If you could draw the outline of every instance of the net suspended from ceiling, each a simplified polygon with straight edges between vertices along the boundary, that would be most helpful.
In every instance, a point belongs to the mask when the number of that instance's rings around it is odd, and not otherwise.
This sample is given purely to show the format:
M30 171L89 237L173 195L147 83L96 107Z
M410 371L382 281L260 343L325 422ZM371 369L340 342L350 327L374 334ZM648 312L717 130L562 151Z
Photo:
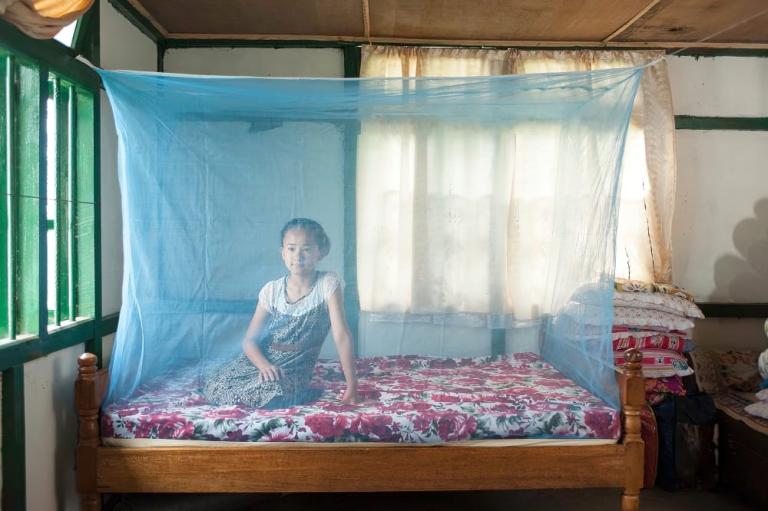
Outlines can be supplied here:
M159 379L186 378L186 387L212 406L234 405L271 410L336 399L343 405L374 406L400 395L450 394L460 407L465 396L505 394L518 387L504 376L522 363L550 369L615 408L619 405L610 339L618 194L623 143L642 67L588 72L470 78L363 79L278 79L189 76L115 71L100 71L113 108L119 136L118 168L122 197L124 261L122 308L110 366L109 403L124 401ZM441 368L494 366L492 375L472 373L459 383L442 378Z

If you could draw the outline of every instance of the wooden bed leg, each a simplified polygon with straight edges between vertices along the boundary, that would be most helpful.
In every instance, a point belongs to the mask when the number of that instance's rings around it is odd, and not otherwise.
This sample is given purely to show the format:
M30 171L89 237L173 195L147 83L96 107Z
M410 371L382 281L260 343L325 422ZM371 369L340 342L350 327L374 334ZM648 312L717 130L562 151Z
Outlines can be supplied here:
M623 413L623 428L624 434L623 443L625 447L625 486L621 501L621 511L639 511L639 495L644 481L644 443L641 437L641 415L645 400L645 384L642 372L642 353L635 348L624 352L625 362L625 374L622 405Z
M97 449L99 445L99 434L98 413L101 399L99 395L97 380L97 357L89 353L85 353L78 358L78 377L75 383L75 395L79 418L79 431L78 444L76 452L76 465L77 489L81 499L81 511L99 511L101 507L101 497L97 490Z
M99 511L101 508L101 499L99 494L81 495L81 511Z
M626 490L622 496L621 501L621 511L639 511L639 490L636 494L632 495Z

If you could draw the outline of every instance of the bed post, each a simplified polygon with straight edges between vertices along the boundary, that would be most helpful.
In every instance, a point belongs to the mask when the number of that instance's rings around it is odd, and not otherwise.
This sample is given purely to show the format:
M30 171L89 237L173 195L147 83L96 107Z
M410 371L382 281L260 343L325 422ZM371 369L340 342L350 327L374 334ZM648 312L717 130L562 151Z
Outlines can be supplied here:
M101 507L100 495L97 491L97 449L99 445L99 433L98 414L101 398L97 373L97 357L90 353L85 353L78 358L78 375L75 385L75 395L79 418L79 434L76 452L76 467L77 489L81 499L81 511L98 511Z
M639 511L639 493L643 484L644 468L644 445L641 435L641 415L645 397L645 384L642 372L642 353L636 349L629 349L624 354L625 362L622 393L623 403L623 442L625 449L625 484L621 502L621 511Z

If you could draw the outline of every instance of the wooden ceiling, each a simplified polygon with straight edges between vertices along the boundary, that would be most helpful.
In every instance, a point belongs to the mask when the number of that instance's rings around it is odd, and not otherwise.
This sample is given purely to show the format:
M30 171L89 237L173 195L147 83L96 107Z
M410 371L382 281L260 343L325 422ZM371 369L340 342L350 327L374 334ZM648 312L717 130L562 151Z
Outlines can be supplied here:
M122 0L134 8L166 39L189 39L338 41L384 43L510 46L584 46L683 48L727 48L768 49L768 0L326 0Z

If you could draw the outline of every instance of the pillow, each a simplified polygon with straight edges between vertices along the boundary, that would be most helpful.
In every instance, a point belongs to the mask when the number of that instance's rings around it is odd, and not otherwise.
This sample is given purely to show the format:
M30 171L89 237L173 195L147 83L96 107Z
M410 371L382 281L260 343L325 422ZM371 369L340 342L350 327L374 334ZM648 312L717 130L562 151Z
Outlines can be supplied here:
M684 356L679 353L672 351L656 349L642 349L642 371L644 376L648 378L655 378L676 376L687 376L694 373L689 366ZM623 352L614 352L614 358L616 366L622 366L626 363Z
M671 284L661 283L654 283L654 288L656 292L679 297L691 302L694 302L694 296L689 292L681 288Z
M670 336L686 338L688 337L688 332L681 330L669 330L656 327L633 327L622 325L612 325L612 338L616 339L633 336L641 336L657 335L660 333Z
M624 307L618 306L614 308L614 324L641 327L661 327L668 330L686 330L694 327L694 323L690 319L674 314L657 310L634 307Z
M717 394L725 390L721 378L717 353L713 351L697 349L689 353L695 373L697 388L702 392L712 395Z
M760 417L768 420L768 401L759 401L745 407L744 410L747 413L753 416Z
M698 319L705 318L700 309L692 302L675 295L660 293L648 293L616 291L614 294L614 305L617 306L647 308Z
M716 360L719 365L720 375L723 385L736 391L749 392L756 392L759 388L761 381L757 365L758 353L753 351L727 351L723 352L716 352Z
M761 353L758 357L758 370L761 377L768 380L768 349ZM768 319L765 324L768 326Z
M646 349L660 349L682 353L686 351L687 339L678 336L674 336L658 334L643 336L628 336L612 340L613 351L622 351L633 348Z
M694 298L692 294L678 287L671 284L659 283L652 283L634 280L624 279L619 278L615 280L615 287L616 291L636 293L660 293L680 297L690 302L694 302Z
M620 278L615 278L615 291L632 292L637 292L650 293L654 292L653 283L635 280L632 280Z

